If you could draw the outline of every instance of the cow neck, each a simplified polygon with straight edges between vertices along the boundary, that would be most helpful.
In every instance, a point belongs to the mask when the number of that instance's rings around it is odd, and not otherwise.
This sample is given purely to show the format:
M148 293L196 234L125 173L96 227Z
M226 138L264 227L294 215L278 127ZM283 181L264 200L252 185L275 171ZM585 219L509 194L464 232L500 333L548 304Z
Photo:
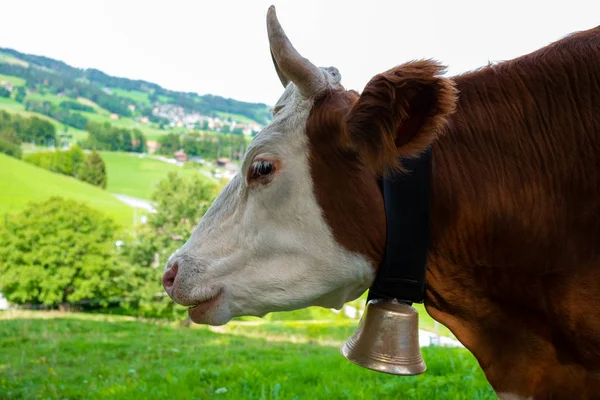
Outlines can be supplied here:
M395 299L406 304L423 303L425 294L425 280L428 254L430 247L430 215L432 156L431 147L418 158L403 159L402 164L405 171L387 174L379 181L384 200L386 219L386 245L382 260L373 283L369 290L368 299Z

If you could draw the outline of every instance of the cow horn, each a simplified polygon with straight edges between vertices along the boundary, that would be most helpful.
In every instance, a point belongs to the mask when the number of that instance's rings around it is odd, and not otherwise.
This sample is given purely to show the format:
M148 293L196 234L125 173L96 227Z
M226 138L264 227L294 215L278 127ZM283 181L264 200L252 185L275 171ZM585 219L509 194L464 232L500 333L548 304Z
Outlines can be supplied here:
M267 27L271 54L275 68L280 80L285 88L290 80L296 85L301 93L306 97L310 97L314 95L326 85L325 77L322 71L308 60L300 55L292 45L280 24L277 18L274 5L269 7L267 15Z

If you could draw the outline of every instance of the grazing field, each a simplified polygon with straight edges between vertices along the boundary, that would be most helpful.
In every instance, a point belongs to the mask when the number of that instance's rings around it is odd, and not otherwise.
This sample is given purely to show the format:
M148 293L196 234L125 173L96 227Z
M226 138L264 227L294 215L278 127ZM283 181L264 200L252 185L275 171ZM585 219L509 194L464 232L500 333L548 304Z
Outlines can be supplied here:
M26 101L44 102L48 102L52 104L57 105L65 101L74 101L73 99L63 96L59 96L55 94L47 93L43 94L39 93L31 93L26 96Z
M126 90L115 88L110 88L113 94L122 97L130 99L136 102L149 105L150 101L147 93L139 91L133 90Z
M74 178L54 173L0 153L0 215L6 212L14 212L23 209L29 201L39 201L52 196L57 196L86 202L89 206L107 214L113 218L124 227L128 227L132 224L133 210L121 202L108 192L92 185L79 181Z
M231 113L221 112L216 112L217 116L223 119L227 119L230 118L233 120L243 124L253 124L257 123L257 122L243 115Z
M121 117L115 120L110 118L110 114L103 109L99 109L97 113L81 112L81 114L89 120L98 123L108 123L113 126L125 129L138 129L145 135L148 140L156 140L156 138L166 135L172 131L161 130L134 120L134 119L126 117Z
M0 82L4 81L9 83L13 85L14 86L24 86L26 81L25 80L25 79L14 76L11 76L0 74Z
M151 157L121 152L101 152L101 155L106 164L107 178L107 190L113 193L125 194L131 196L144 199L150 199L156 184L167 176L168 172L175 171L184 176L199 174L198 169L185 168L164 162Z
M163 399L372 399L390 398L433 399L492 399L496 398L473 356L465 350L429 347L421 349L428 368L425 374L413 377L392 376L363 369L345 360L339 350L338 341L347 339L347 322L322 324L298 323L298 327L279 325L275 337L272 330L263 327L260 338L247 334L243 327L234 328L235 333L221 333L205 326L178 327L168 323L144 322L125 317L94 315L4 311L0 316L0 346L3 356L0 362L0 397L10 399L58 398ZM313 340L300 344L286 338L310 338L312 334ZM276 323L264 323L265 327L275 327Z

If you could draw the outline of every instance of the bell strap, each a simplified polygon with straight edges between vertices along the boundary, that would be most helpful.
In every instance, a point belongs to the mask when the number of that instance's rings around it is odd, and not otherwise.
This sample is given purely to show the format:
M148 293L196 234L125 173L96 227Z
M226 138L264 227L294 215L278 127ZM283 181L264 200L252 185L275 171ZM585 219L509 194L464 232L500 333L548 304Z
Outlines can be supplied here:
M369 291L368 300L381 298L386 299L395 299L406 304L423 303L425 294L425 280L428 254L430 247L430 204L432 160L431 148L428 148L419 158L402 159L402 166L409 172L403 173L398 172L394 175L388 174L380 181L384 200L386 216L386 245L382 263L379 268L375 279Z

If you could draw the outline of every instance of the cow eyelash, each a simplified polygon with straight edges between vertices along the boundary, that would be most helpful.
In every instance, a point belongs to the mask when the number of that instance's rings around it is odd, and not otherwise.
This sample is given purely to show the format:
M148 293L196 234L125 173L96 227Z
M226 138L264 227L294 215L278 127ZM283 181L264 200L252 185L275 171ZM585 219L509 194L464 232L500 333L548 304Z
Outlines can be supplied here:
M266 160L254 161L251 166L251 170L249 176L250 179L259 179L268 176L273 172L274 168L273 162L265 161Z

